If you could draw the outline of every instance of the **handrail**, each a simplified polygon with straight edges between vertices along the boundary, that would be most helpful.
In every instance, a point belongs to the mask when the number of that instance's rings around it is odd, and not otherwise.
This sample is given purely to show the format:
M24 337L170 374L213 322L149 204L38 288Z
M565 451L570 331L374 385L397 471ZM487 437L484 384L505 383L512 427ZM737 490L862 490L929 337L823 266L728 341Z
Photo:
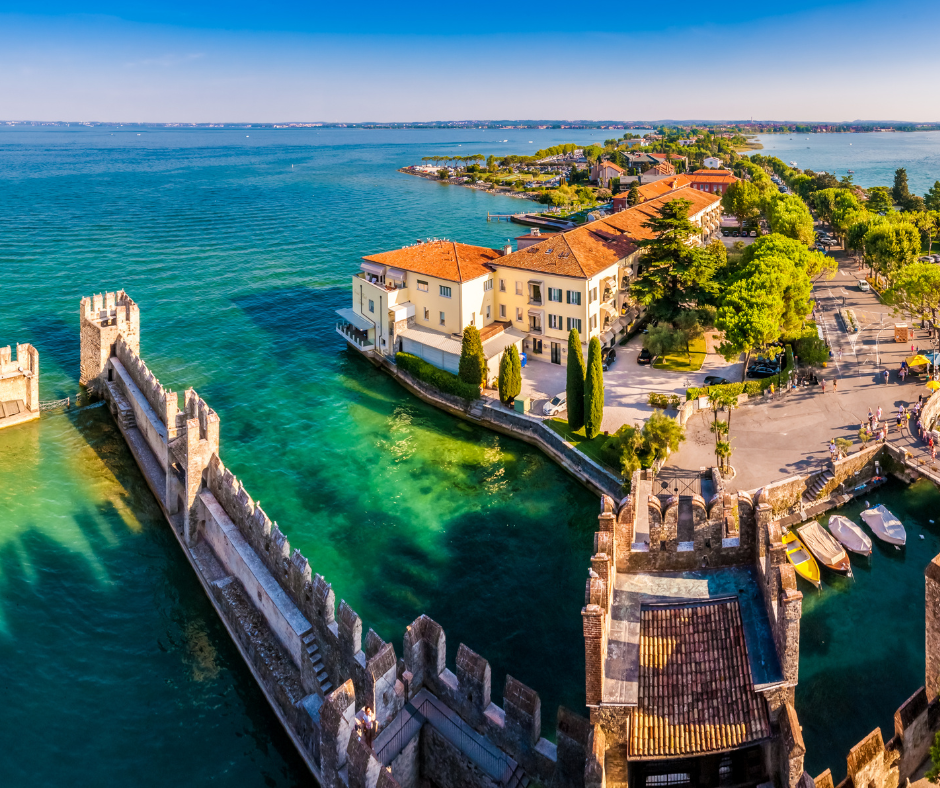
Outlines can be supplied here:
M40 411L47 411L70 406L70 397L66 397L65 399L50 401L39 401L39 407Z

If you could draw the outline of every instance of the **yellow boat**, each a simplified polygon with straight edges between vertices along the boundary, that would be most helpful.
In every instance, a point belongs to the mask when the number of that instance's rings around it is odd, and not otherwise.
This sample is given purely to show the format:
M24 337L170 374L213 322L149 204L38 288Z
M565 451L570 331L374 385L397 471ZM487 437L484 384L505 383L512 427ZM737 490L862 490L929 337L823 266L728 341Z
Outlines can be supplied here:
M782 535L782 541L785 547L787 558L798 574L818 588L820 587L820 570L816 560L794 532L788 531Z

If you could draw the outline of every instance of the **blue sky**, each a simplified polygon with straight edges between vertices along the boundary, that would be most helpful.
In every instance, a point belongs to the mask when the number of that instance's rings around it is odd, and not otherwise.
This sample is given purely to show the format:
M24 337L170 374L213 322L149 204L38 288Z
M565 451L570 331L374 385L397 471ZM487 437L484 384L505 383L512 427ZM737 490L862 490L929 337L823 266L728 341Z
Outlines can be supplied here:
M892 119L940 121L940 105L934 83L940 61L935 37L940 15L936 4L792 1L773 5L731 0L721 4L676 0L670 4L584 4L558 2L486 4L360 2L356 3L260 2L123 3L112 0L87 0L77 15L74 2L0 1L0 119L216 122L223 121L395 121L482 118L589 118L593 119L740 118L825 120Z

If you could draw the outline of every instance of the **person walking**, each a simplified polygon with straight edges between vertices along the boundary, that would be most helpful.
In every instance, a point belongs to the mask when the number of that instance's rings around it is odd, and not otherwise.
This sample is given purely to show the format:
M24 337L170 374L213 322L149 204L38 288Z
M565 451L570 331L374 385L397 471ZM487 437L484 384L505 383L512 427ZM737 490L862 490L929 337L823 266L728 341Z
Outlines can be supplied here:
M837 350L838 359L841 361L843 357L843 351L841 347Z
M825 380L821 378L820 383L821 389L821 393L824 394L825 392Z
M882 418L882 408L879 406L877 410L876 422L880 422Z
M837 379L834 379L833 382L833 391L836 392L837 392Z
M883 377L885 384L888 384L889 378L889 372L886 368L883 372Z

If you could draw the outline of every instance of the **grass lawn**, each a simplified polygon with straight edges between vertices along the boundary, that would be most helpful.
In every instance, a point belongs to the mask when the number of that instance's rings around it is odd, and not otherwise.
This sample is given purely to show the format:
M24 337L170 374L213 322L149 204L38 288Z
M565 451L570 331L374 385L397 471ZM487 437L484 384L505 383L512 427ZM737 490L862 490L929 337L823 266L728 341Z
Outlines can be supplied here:
M619 477L620 471L608 465L601 457L600 449L608 437L601 433L591 440L586 439L584 428L574 432L570 430L567 420L558 418L552 418L545 421L546 425L576 447L580 451L595 462L609 470Z
M691 342L690 348L691 352L689 358L684 351L657 359L653 366L656 369L680 372L695 372L701 369L706 355L706 346L705 337L703 336Z

